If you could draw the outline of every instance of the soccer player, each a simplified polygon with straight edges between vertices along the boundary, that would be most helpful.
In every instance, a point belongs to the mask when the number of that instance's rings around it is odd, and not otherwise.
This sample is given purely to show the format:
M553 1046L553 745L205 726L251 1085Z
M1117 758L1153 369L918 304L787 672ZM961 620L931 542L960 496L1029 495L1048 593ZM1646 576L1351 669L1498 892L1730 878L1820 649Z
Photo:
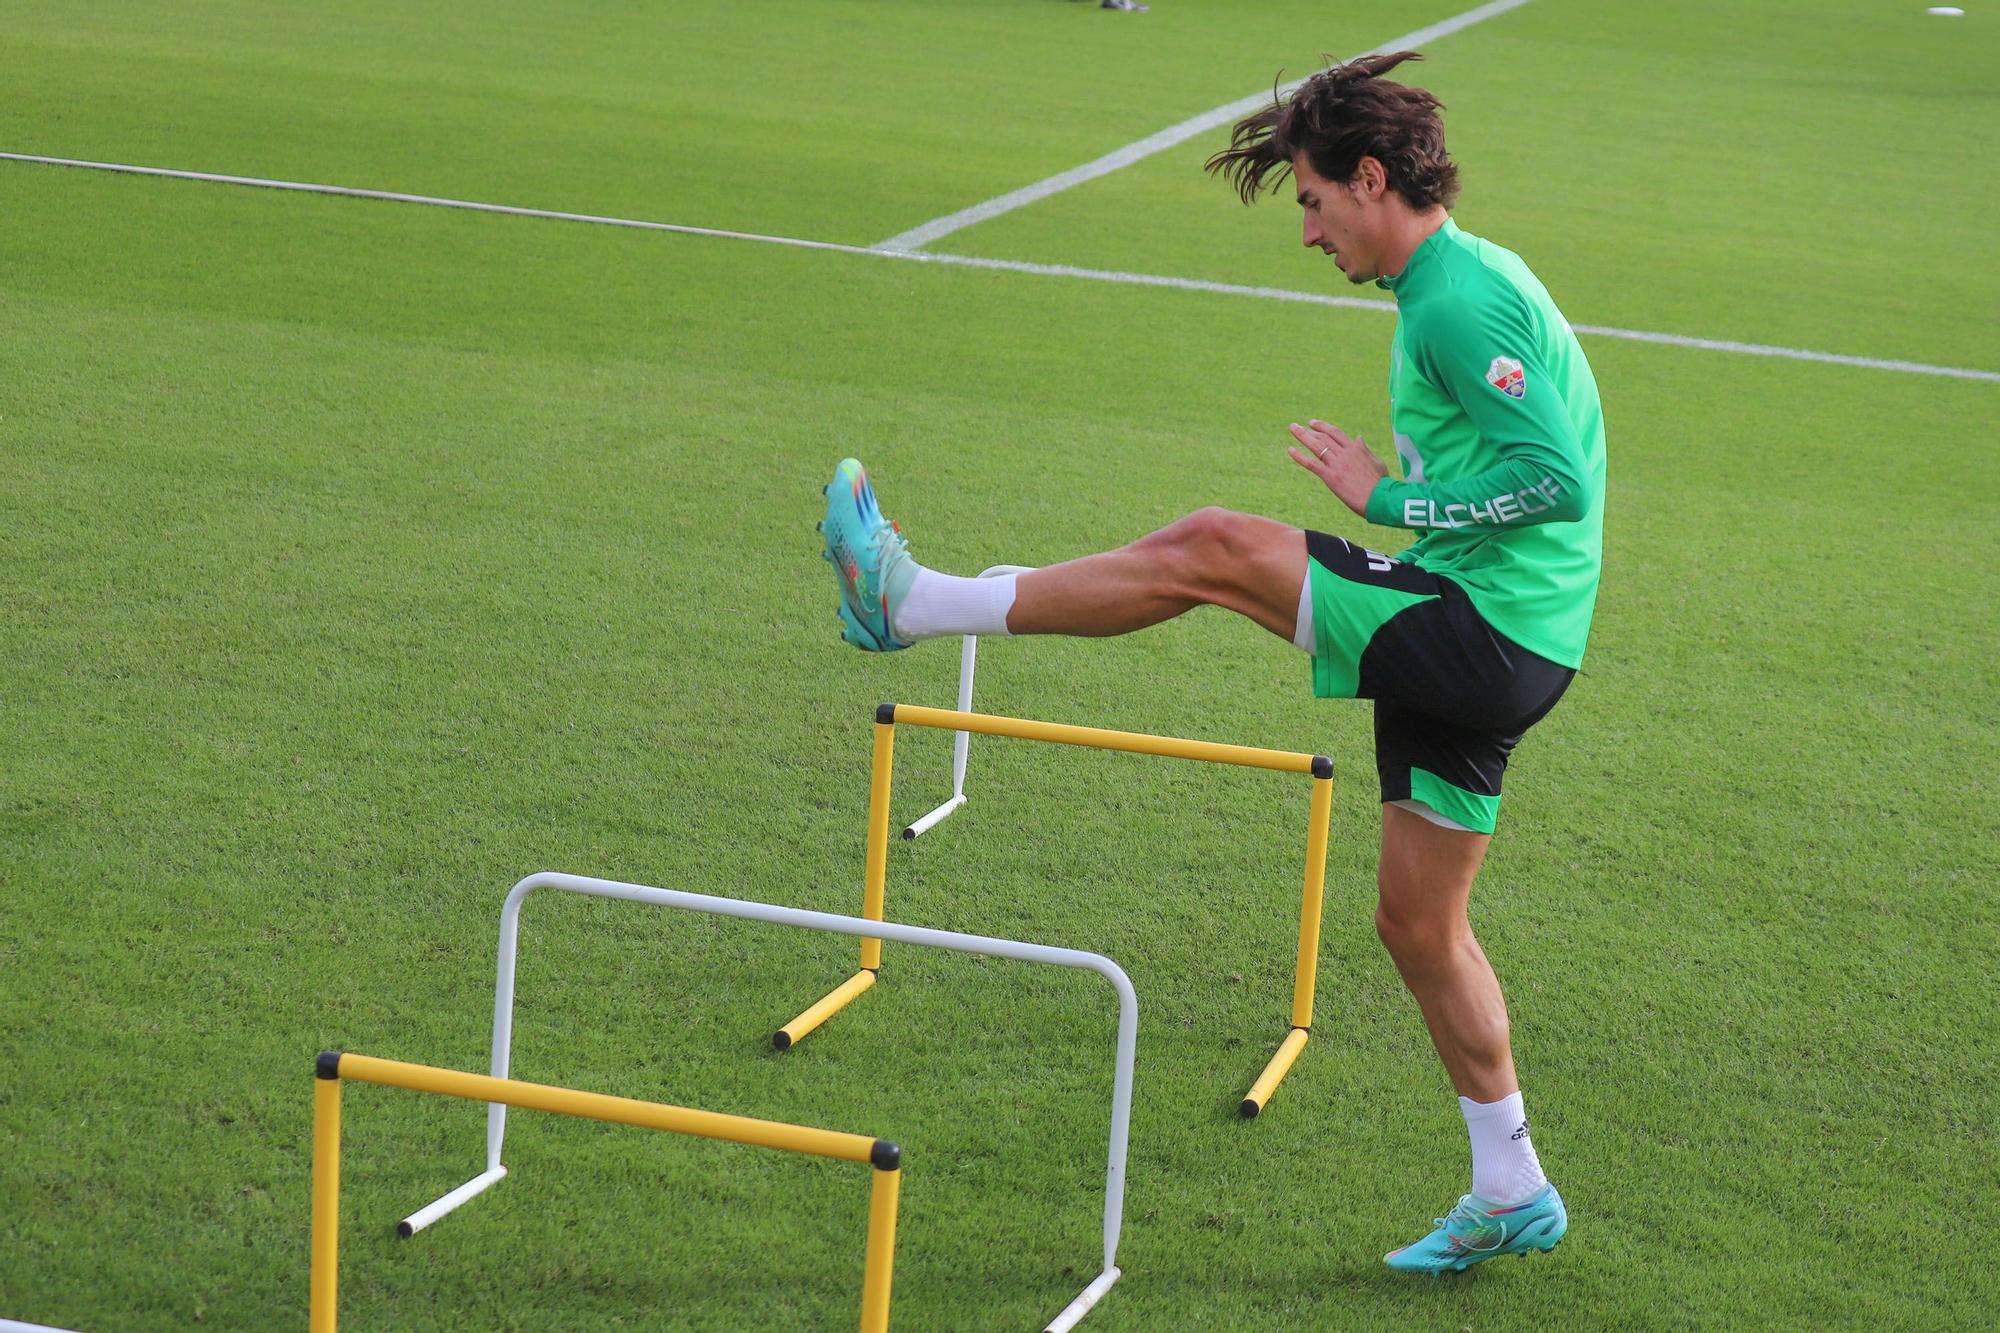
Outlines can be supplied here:
M1401 479L1358 440L1323 420L1291 425L1289 456L1358 516L1422 534L1394 557L1260 517L1206 508L1124 547L1015 576L958 578L919 566L880 509L860 463L843 460L827 490L826 555L837 568L846 641L879 652L946 634L1127 634L1207 603L1236 611L1308 653L1317 697L1371 699L1383 811L1376 924L1456 1089L1471 1142L1472 1188L1424 1237L1385 1256L1391 1268L1438 1274L1502 1255L1551 1250L1567 1231L1567 1211L1535 1153L1513 1061L1504 995L1468 923L1467 899L1496 825L1504 766L1525 731L1554 707L1581 663L1599 581L1607 450L1598 394L1582 349L1543 286L1515 254L1458 229L1448 214L1458 190L1434 96L1381 77L1417 53L1403 51L1332 66L1233 128L1230 146L1209 161L1248 201L1289 174L1303 213L1303 243L1330 256L1352 284L1373 282L1395 295L1399 319L1389 351L1391 420Z

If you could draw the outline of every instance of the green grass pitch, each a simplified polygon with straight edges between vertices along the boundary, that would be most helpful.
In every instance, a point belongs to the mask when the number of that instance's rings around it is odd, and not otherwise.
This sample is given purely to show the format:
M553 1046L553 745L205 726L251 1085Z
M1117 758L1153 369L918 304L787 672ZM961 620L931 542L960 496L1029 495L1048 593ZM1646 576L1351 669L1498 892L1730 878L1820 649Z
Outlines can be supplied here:
M297 1328L304 1321L311 1058L322 1047L483 1070L499 901L516 877L544 867L848 913L859 910L871 712L878 700L949 704L958 655L946 646L873 659L842 646L812 524L833 462L860 455L921 558L949 569L1051 561L1126 540L1205 503L1367 536L1284 457L1284 422L1318 414L1385 444L1386 314L0 161L0 1316L100 1330ZM1575 1218L1554 1257L1413 1283L1379 1265L1465 1187L1467 1150L1450 1090L1372 929L1374 801L1366 708L1313 701L1296 652L1217 611L1117 641L991 643L980 663L983 709L1334 755L1339 776L1314 1040L1261 1119L1239 1123L1234 1103L1285 1029L1306 791L1276 775L999 741L975 743L970 806L889 860L894 918L1105 951L1135 978L1143 1008L1122 1280L1086 1328L1973 1327L2000 1305L1991 1109L2000 1099L1993 430L2000 384L1586 337L1611 426L1608 562L1590 657L1568 700L1521 748L1474 916L1508 994L1539 1147ZM1047 0L142 5L13 0L0 27L0 150L310 181L869 245L1464 8L1471 0L1156 4L1144 18ZM1538 1L1435 43L1413 77L1440 92L1466 182L1460 221L1525 255L1575 322L2000 371L1993 7L1951 21L1876 0ZM522 1078L898 1138L908 1154L894 1312L903 1329L1038 1328L1095 1273L1113 1003L1095 979L890 947L882 986L782 1057L768 1032L852 969L850 941L549 895L526 914L514 1070ZM390 1226L482 1162L481 1108L360 1086L347 1095L342 1312L350 1328L843 1328L859 1306L865 1170L517 1112L504 1184L412 1242ZM1197 168L1220 131L939 243L960 254L1342 293L1284 198L1247 211ZM948 738L907 730L898 748L898 822L946 794Z

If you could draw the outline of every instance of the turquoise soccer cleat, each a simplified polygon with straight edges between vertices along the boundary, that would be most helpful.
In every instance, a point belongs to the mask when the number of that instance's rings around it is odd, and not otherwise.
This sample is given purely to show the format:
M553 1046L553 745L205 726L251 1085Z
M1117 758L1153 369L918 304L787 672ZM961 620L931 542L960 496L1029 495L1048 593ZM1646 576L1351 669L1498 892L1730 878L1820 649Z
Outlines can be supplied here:
M838 464L832 482L823 489L827 499L826 518L818 525L824 539L823 557L834 565L841 587L840 615L845 641L867 651L896 651L910 646L895 636L890 626L889 607L900 603L915 578L917 568L896 525L882 515L863 465L849 457Z
M1552 1251L1568 1230L1566 1208L1552 1183L1525 1202L1503 1206L1492 1205L1472 1194L1463 1196L1447 1216L1435 1220L1436 1230L1419 1241L1386 1254L1383 1261L1392 1269L1433 1274L1464 1271L1472 1265L1502 1255Z

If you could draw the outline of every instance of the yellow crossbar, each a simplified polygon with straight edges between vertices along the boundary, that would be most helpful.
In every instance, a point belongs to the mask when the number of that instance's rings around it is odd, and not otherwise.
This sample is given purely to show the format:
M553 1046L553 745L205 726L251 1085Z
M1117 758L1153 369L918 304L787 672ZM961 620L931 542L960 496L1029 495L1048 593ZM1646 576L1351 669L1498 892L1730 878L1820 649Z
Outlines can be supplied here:
M336 1072L343 1079L507 1105L863 1163L871 1162L878 1140L866 1136L743 1117L353 1054L342 1053Z
M1315 755L1231 744L1175 738L903 704L884 705L895 723L1120 751L1158 755L1307 774L1326 767Z

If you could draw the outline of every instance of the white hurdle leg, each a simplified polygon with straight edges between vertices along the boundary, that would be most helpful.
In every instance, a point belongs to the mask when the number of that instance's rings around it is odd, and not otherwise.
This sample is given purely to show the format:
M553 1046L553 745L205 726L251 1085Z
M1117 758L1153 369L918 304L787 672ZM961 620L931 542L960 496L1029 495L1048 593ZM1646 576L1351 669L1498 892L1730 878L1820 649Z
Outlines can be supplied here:
M505 1166L496 1166L480 1173L431 1203L421 1208L398 1223L397 1229L400 1236L407 1238L482 1192L507 1174Z
M508 1078L510 1068L512 1011L514 999L519 912L526 893L518 884L503 906L499 941L490 1071L494 1078ZM407 1239L479 1194L508 1174L502 1160L507 1106L502 1103L488 1103L487 1169L401 1220L396 1227L399 1235Z
M1108 1268L1095 1279L1054 1319L1046 1327L1044 1333L1067 1333L1090 1311L1121 1275L1121 1270L1115 1266Z
M960 730L954 733L953 752L953 781L952 796L905 828L902 835L905 840L914 839L940 822L966 801L964 788L970 733ZM978 636L965 634L962 642L961 667L956 708L962 712L972 711L973 692ZM1032 572L1034 567L995 565L981 572L980 578Z
M953 750L953 794L945 801L905 828L902 835L905 840L915 839L965 803L964 782L970 732L959 731L954 733ZM958 711L970 711L976 662L978 635L964 635L962 641L961 668L958 692Z

